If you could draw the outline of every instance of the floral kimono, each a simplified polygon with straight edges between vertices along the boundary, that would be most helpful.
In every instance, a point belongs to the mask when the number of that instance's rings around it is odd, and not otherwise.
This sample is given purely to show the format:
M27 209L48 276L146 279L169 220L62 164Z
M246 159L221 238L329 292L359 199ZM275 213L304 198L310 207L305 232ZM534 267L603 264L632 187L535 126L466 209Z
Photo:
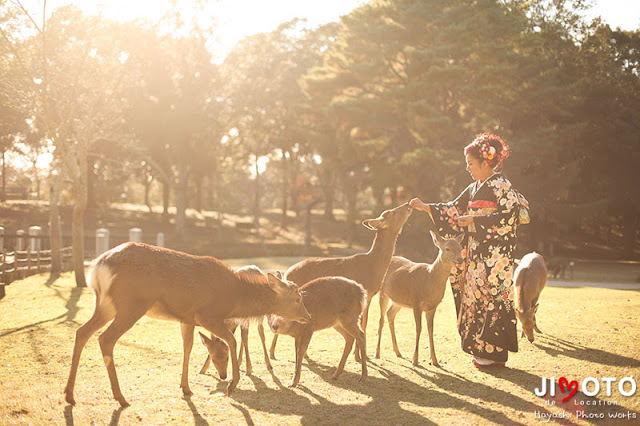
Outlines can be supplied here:
M502 174L495 173L483 183L475 182L469 185L453 202L430 204L432 218L440 234L450 238L465 231L467 237L463 246L464 264L453 269L450 279L454 297L463 351L496 362L505 362L508 357L508 351L517 352L518 346L515 315L511 291L515 266L513 257L516 246L516 231L518 224L519 203L516 191ZM463 215L475 216L473 224L463 229L457 225L457 218Z

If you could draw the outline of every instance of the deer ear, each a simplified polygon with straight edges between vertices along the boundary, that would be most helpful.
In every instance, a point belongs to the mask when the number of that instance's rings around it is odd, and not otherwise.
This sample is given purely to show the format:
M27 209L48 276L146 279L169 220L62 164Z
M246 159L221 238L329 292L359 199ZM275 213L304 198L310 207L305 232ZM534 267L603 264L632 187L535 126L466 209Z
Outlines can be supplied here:
M281 271L274 271L274 273L273 273L278 279L283 280L283 275Z
M269 287L278 294L282 294L286 292L289 288L289 285L273 274L272 273L268 273L267 275Z
M454 239L459 243L457 244L462 244L464 240L465 234L463 233L461 234L460 234Z
M202 343L206 348L209 348L212 344L213 343L211 339L202 333L203 332L198 331L199 336Z
M375 231L379 229L381 223L381 219L367 219L362 222L363 226L370 230L371 230Z
M440 247L443 243L444 242L443 238L434 232L430 230L429 232L430 232L432 239L434 243L437 247Z

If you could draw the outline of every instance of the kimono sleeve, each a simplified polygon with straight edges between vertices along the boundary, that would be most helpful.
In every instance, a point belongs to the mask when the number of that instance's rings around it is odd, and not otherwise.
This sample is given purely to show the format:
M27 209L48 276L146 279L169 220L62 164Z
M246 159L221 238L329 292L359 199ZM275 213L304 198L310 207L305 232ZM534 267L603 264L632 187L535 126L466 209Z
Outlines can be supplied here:
M466 229L459 227L457 223L459 216L464 215L467 209L468 202L470 198L471 189L474 184L470 184L455 200L444 203L434 203L428 204L431 209L431 217L435 225L439 235L447 237L452 237L465 232Z
M508 180L502 176L488 183L491 189L492 189L496 199L497 207L497 211L494 213L474 217L475 233L485 235L493 233L497 233L501 236L513 231L516 226L519 206L517 194Z

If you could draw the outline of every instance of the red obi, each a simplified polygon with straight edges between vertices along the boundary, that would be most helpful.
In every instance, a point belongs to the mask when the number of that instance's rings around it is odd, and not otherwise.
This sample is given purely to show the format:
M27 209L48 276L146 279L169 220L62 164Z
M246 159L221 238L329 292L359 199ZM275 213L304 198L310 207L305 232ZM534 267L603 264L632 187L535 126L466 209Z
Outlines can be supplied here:
M468 209L483 209L490 208L497 209L497 203L492 201L484 200L478 200L474 201L469 201L468 204Z

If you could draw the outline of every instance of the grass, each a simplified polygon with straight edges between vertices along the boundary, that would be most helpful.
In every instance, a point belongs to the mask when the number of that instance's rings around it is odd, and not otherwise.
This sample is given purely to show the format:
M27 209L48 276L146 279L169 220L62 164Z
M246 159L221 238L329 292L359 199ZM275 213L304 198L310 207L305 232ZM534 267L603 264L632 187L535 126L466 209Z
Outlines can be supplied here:
M371 359L367 381L359 382L360 369L351 356L342 375L337 381L330 380L343 348L343 338L332 329L316 333L309 349L310 362L304 362L299 388L287 389L294 370L293 339L283 336L279 342L273 374L265 368L256 331L251 331L253 376L243 374L232 397L224 397L226 382L220 381L212 367L206 375L198 375L206 350L197 343L192 353L190 368L191 398L184 398L179 387L182 351L179 324L143 318L119 340L115 350L115 360L123 393L132 406L123 410L112 397L96 336L90 340L82 355L75 393L76 407L66 404L62 393L68 374L75 329L90 317L95 299L90 289L76 289L70 273L54 279L39 275L11 284L0 306L0 424L208 424L215 423L246 424L534 424L545 421L539 414L571 417L558 423L571 424L609 423L636 424L640 418L640 391L628 398L619 394L616 381L611 397L603 391L593 398L579 393L565 404L560 400L568 394L539 397L533 392L543 378L562 377L580 382L587 377L632 377L640 383L640 339L637 320L640 306L640 292L594 288L546 288L541 296L538 321L544 334L537 336L534 345L521 338L519 353L511 354L507 370L480 371L472 366L468 355L460 351L452 295L448 289L435 317L435 346L442 368L429 365L426 329L420 344L421 367L411 366L415 332L412 312L403 309L396 319L400 348L406 358L397 358L392 349L387 327L383 334L381 360ZM370 357L375 353L378 313L376 296L371 309L367 337ZM576 418L578 410L589 416L605 416L604 420ZM617 421L606 419L611 414L633 416Z

